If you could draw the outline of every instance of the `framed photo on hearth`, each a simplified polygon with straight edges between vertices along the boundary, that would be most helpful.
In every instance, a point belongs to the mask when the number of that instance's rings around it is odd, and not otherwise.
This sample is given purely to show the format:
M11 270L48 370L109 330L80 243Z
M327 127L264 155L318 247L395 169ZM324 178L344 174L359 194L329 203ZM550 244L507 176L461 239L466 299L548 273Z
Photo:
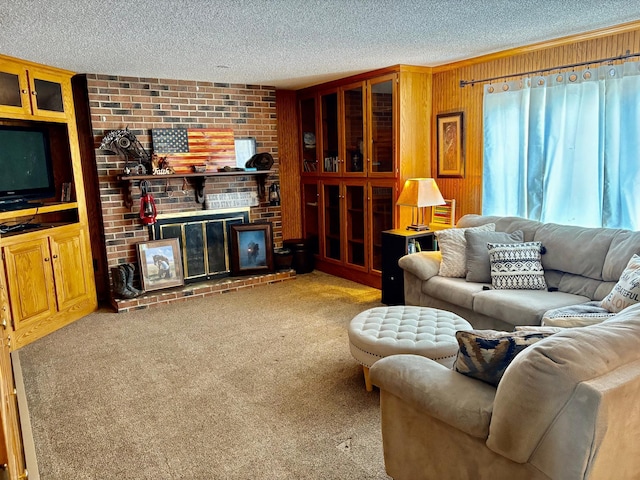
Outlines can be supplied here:
M140 242L137 245L138 259L140 268L141 282L144 291L150 291L184 285L183 272L179 241L177 238L159 240Z
M231 270L233 275L257 274L264 273L270 273L274 271L273 254L272 224L268 222L264 223L252 223L231 225Z
M464 178L464 150L463 112L450 113L437 115L437 177L451 177Z

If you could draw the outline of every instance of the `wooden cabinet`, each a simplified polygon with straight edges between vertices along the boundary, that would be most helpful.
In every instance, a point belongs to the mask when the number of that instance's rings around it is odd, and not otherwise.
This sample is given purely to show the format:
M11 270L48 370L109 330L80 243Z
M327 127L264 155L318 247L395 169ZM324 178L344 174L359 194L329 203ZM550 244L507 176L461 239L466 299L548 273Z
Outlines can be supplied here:
M327 179L319 181L319 246L318 260L322 270L368 284L376 284L375 278L379 276L382 265L382 232L393 227L396 192L395 181L374 181L351 179ZM310 229L314 229L316 225L305 225L306 238L311 238Z
M0 264L0 321L3 326L0 350L0 420L2 427L0 434L0 465L7 465L0 473L0 478L26 478L25 457L22 444L14 377L9 353L94 311L97 305L82 169L71 85L71 72L0 55L0 125L11 127L5 130L31 129L45 131L50 155L46 165L51 167L55 194L38 205L17 203L18 209L3 208L0 212L0 250L2 257ZM70 201L60 202L61 190L66 183L73 193Z
M1 325L0 342L0 421L1 425L0 434L0 478L15 480L25 478L26 468L22 445L22 439L18 414L17 398L10 354L12 338L10 327L11 323L11 316L6 288L1 283L0 288L0 319ZM3 262L0 262L0 277L5 278Z
M381 287L382 251L382 231L410 224L410 210L403 212L394 203L406 178L430 176L431 72L429 68L396 66L301 90L298 94L299 105L300 159L302 165L303 237L310 239L317 236L319 243L316 265L319 269L377 287ZM315 193L318 202L310 200Z
M28 119L34 117L65 120L68 113L65 108L65 99L71 95L70 75L62 75L49 68L23 62L17 62L11 59L0 57L0 114L7 114L16 117Z
M60 327L65 320L60 317L78 308L84 310L92 303L90 283L92 276L87 266L91 264L86 252L84 237L84 232L76 226L72 225L53 229L45 236L40 232L22 235L7 241L2 252L6 270L10 308L13 314L12 327L15 332L16 347L28 343L33 336L39 337Z

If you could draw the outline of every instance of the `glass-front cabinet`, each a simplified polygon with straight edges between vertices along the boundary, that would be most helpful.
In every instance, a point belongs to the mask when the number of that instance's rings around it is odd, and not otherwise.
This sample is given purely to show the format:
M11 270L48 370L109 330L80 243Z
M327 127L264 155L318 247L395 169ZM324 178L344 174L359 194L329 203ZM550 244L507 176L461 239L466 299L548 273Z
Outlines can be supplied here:
M0 113L24 116L36 116L65 119L67 115L64 106L63 79L58 75L35 67L29 68L24 65L18 65L0 60Z
M322 241L321 246L323 254L325 258L341 262L343 258L342 253L342 240L343 236L342 231L343 219L341 204L342 195L340 182L322 182L322 203L323 207L322 230Z
M321 158L320 172L326 174L338 174L340 171L339 136L338 111L339 107L337 90L325 92L320 94L320 113L321 117L320 130L322 155Z
M396 175L397 171L395 159L395 148L394 141L396 101L395 89L397 76L393 74L369 82L369 119L368 123L369 129L368 161L369 167L369 174L376 176Z
M395 203L405 178L429 176L431 169L431 97L432 71L422 67L398 65L304 89L298 93L300 113L301 185L303 234L316 254L316 269L376 287L381 287L382 253L382 232L402 227L401 222L406 220Z
M352 266L363 267L367 266L366 256L367 252L366 240L366 189L365 185L356 185L344 184L344 194L346 213L346 253L345 262Z
M364 161L366 157L365 124L365 82L359 82L359 83L342 88L343 121L344 127L344 151L342 155L345 173L359 173L361 176L365 171Z
M371 269L375 271L382 271L382 232L394 228L396 188L394 181L378 181L369 185L370 220L371 254L370 261Z
M327 180L320 181L322 192L320 204L323 205L321 223L321 247L322 257L341 263L355 270L368 271L381 271L381 253L382 232L394 227L395 197L396 189L393 180L384 180L372 182L357 180L348 181Z
M318 183L316 179L307 179L302 185L303 206L302 210L303 220L303 233L304 237L308 242L312 253L316 255L319 254L319 196Z
M302 98L299 103L300 127L301 140L300 138L302 165L302 172L315 174L318 169L318 161L316 131L316 116L317 112L316 103L316 95Z

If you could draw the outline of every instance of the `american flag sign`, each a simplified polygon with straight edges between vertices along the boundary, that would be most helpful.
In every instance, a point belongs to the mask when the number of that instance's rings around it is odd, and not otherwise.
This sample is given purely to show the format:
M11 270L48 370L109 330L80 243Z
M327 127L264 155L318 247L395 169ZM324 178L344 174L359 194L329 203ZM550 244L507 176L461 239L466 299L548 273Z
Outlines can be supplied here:
M191 172L194 165L206 165L209 172L225 166L235 166L235 152L234 135L232 129L191 129L187 128L165 129L160 129L152 129L152 138L154 153L161 157L165 157L176 173L182 173Z

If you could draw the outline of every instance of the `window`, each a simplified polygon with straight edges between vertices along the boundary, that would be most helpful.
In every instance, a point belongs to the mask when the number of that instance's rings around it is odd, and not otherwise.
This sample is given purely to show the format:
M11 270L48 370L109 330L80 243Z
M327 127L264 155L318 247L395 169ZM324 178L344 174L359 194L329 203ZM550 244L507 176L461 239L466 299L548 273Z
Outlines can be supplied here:
M542 221L585 226L640 229L640 202L634 197L634 187L640 183L640 62L628 62L622 65L607 65L594 69L558 73L519 80L499 86L484 85L484 138L483 215L514 215Z

